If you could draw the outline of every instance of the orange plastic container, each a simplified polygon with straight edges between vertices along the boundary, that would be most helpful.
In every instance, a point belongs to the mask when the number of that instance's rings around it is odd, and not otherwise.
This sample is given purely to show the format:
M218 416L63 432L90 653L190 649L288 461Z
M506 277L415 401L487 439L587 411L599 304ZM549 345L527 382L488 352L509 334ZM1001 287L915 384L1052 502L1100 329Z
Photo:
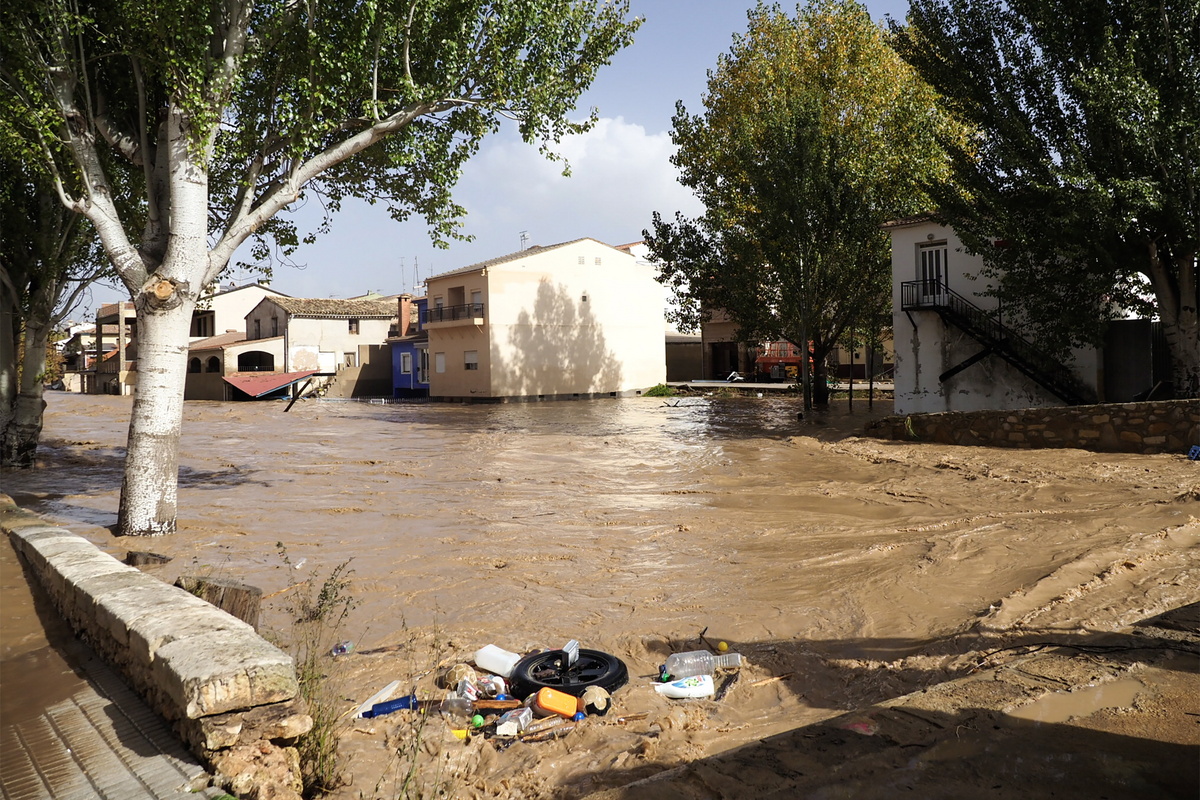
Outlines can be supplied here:
M569 718L573 717L577 710L578 704L577 699L573 696L551 688L542 688L536 694L530 706L538 716L548 716L556 714Z

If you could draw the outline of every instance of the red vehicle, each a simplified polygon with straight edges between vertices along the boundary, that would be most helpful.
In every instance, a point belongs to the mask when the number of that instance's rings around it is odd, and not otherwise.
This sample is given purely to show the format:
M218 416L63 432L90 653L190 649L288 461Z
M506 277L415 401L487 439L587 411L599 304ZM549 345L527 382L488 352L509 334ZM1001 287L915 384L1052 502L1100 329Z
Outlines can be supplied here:
M772 380L787 380L794 381L799 380L802 361L801 350L796 345L784 340L764 343L758 347L758 354L755 360L756 372L761 376L768 376ZM812 375L812 361L810 356L809 361L809 370Z

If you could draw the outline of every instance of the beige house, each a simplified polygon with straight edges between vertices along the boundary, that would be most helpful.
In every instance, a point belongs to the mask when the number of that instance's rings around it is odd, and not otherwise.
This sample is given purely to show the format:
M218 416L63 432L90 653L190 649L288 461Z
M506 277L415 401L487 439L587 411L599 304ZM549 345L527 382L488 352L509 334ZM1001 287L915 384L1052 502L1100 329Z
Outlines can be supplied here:
M451 400L531 400L634 395L665 381L664 305L661 286L654 280L654 268L627 253L590 238L545 247L537 246L430 278L427 283L428 306L420 321L429 335L429 397Z
M282 336L282 357L275 370L283 373L316 372L335 377L328 385L328 396L392 396L390 355L385 341L395 332L398 316L398 303L393 300L357 300L269 297L263 299L246 317L247 337L250 342Z

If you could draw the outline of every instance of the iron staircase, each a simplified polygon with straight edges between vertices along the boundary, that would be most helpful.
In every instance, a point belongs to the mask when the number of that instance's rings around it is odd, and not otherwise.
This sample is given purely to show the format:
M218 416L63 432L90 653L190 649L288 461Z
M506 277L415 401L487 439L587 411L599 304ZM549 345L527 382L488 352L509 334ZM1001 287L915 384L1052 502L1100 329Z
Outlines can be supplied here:
M901 308L907 313L916 310L934 311L946 322L966 332L983 346L982 350L939 376L943 382L989 355L995 355L1069 405L1082 405L1096 402L1095 392L1078 379L1068 367L1045 353L999 320L991 313L982 309L940 281L913 281L901 283Z

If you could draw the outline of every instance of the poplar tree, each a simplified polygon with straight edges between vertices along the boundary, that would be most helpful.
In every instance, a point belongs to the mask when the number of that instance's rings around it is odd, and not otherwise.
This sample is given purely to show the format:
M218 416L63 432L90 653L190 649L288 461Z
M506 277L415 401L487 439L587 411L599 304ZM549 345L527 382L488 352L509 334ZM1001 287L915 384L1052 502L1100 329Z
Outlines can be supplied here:
M694 190L707 209L700 219L654 217L653 230L644 232L651 252L660 264L660 281L673 290L680 309L675 321L692 328L720 308L734 321L743 342L787 340L803 352L811 352L815 374L813 400L827 402L826 359L852 318L873 317L890 293L890 242L880 226L888 219L930 210L918 183L946 178L947 170L939 139L961 137L961 131L938 110L933 92L890 47L887 34L854 0L816 0L790 17L777 5L760 4L749 13L749 26L710 74L703 115L692 115L679 103L672 130L682 182Z
M949 144L954 181L929 186L941 216L984 261L997 293L1047 348L1061 354L1072 346L1102 344L1106 322L1133 310L1160 318L1171 355L1175 395L1200 397L1200 283L1196 272L1200 245L1200 4L1193 0L914 0L906 27L896 26L899 51L943 97L948 108L975 131L970 141Z
M263 259L272 247L292 248L315 231L298 231L278 213L304 197L317 197L333 212L347 195L386 203L396 219L422 214L438 243L456 235L463 211L450 192L466 161L503 119L515 120L522 137L549 154L562 136L588 129L596 116L573 122L568 115L601 66L630 41L639 21L629 20L626 0L119 0L26 0L0 9L0 100L23 140L39 153L63 206L89 219L138 312L138 387L132 410L119 517L122 534L170 534L176 527L178 453L190 318L200 292L220 275L247 239L252 259ZM138 214L123 214L118 200L136 197Z

